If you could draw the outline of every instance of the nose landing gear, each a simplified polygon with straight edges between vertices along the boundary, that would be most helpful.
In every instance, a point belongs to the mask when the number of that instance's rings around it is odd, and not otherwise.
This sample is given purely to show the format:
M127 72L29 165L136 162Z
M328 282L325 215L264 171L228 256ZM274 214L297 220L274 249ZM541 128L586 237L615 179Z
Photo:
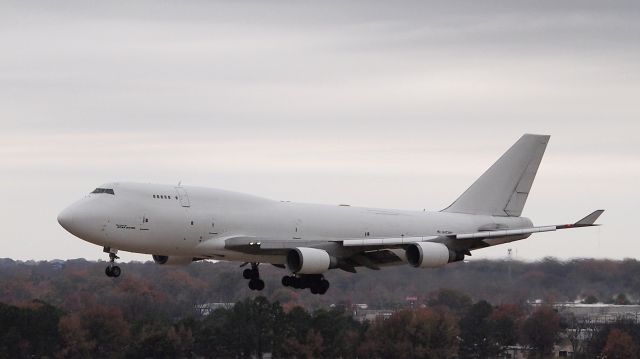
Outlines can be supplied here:
M255 290L260 291L264 289L265 285L264 281L260 277L259 271L258 267L259 263L251 263L251 269L248 268L243 271L243 276L245 279L249 279L248 285L251 290Z
M116 278L120 276L121 272L121 270L119 266L115 265L115 260L120 258L116 255L117 251L117 250L112 249L105 246L104 251L105 252L109 253L109 256L110 260L109 264L105 269L105 274L109 277L111 277Z
M315 274L313 275L303 275L285 276L282 278L282 282L283 286L287 287L291 287L295 289L309 289L312 294L318 294L322 295L326 293L330 285L329 281L326 280L323 275L319 274Z

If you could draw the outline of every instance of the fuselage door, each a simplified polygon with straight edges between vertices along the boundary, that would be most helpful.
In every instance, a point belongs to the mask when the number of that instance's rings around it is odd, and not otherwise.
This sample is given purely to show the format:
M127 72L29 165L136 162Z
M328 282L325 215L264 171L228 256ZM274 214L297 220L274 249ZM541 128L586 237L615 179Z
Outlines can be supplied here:
M176 193L179 199L180 203L182 207L190 207L190 203L189 198L186 191L181 187L176 187Z

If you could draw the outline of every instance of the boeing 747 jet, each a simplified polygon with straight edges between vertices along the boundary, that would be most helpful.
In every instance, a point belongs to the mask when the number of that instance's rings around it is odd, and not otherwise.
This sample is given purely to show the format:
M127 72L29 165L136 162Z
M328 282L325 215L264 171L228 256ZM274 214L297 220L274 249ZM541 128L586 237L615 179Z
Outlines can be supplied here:
M205 259L234 261L249 265L242 273L252 290L262 290L265 285L259 274L259 264L269 263L288 272L282 279L282 285L300 289L308 289L315 294L324 294L330 286L323 274L333 268L355 273L361 267L377 270L383 267L406 263L417 268L432 268L463 260L474 250L527 238L533 233L592 226L604 210L597 210L573 224L534 226L531 220L521 215L550 136L525 134L457 199L449 207L437 212L368 208L345 205L310 204L273 200L240 193L199 187L118 182L104 184L60 213L57 220L67 231L81 239L103 247L111 259L104 273L111 277L120 277L121 269L115 264L118 250L150 254L155 262L162 265L179 265Z

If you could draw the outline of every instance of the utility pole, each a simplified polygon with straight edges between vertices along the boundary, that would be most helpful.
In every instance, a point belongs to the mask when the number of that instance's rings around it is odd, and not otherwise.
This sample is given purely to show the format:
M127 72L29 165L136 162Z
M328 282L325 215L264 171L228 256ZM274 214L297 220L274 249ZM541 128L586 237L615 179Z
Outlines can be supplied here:
M511 283L512 279L511 265L512 259L512 248L508 248L508 279Z

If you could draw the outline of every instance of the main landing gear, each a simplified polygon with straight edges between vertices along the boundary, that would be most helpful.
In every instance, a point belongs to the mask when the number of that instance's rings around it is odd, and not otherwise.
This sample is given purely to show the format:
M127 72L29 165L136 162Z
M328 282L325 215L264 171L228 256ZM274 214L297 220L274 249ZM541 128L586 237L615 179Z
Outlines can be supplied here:
M311 294L318 294L322 295L326 293L330 285L329 281L326 280L323 275L319 274L310 274L306 275L284 276L282 280L283 286L287 287L291 287L295 289L310 289Z
M249 279L248 285L251 290L255 290L260 291L264 289L265 285L264 281L260 277L258 266L259 263L251 263L251 269L248 268L243 271L243 276L245 279Z
M115 265L115 260L120 258L116 255L117 251L118 250L112 250L109 248L105 247L103 252L108 252L110 260L109 264L105 269L105 274L109 277L111 277L116 278L120 276L121 272L121 270L119 266Z

